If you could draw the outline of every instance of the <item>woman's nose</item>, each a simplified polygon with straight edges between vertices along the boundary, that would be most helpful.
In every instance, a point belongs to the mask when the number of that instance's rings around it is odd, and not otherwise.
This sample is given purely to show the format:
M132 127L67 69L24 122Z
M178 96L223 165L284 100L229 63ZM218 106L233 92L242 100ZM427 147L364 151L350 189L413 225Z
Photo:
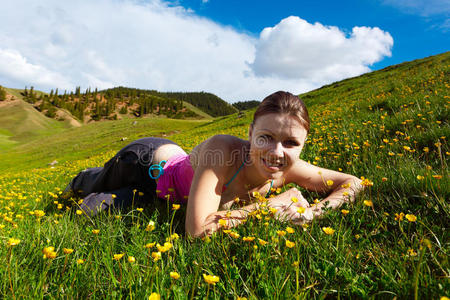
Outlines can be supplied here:
M272 150L273 156L276 156L278 158L282 158L284 155L283 147L281 142L275 142L277 143L273 143L273 146L271 150Z

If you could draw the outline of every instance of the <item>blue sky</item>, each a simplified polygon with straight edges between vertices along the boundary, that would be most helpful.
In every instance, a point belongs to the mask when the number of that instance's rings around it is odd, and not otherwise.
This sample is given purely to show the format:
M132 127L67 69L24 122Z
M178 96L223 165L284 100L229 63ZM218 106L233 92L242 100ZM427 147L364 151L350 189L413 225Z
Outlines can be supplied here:
M290 16L298 16L310 23L318 22L322 24L336 26L349 33L354 26L362 26L377 27L390 33L394 40L391 57L386 57L381 61L371 66L372 71L391 65L450 51L450 25L449 21L450 1L420 1L414 0L406 1L402 0L396 1L361 0L353 1L317 1L285 0L269 1L247 0L212 0L208 1L186 0L177 1L185 7L193 9L198 15L204 16L222 24L257 35L266 27L277 25L280 20Z
M47 91L54 89L72 91L77 86L103 89L118 86L124 86L165 91L205 91L214 93L229 102L258 99L278 90L302 93L330 83L395 64L449 51L450 29L450 0L370 0L348 1L305 1L283 0L274 1L252 0L82 0L72 1L50 0L6 0L0 12L0 85L16 88L33 86L37 89Z

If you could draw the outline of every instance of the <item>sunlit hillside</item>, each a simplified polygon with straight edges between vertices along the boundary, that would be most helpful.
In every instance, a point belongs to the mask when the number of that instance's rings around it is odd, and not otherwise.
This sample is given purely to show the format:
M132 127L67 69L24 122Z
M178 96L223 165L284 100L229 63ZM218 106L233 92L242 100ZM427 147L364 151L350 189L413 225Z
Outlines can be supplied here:
M128 211L109 210L90 220L77 209L77 199L70 203L62 202L58 195L74 175L82 169L101 165L128 142L143 136L164 136L175 141L188 151L205 139L215 134L230 134L246 138L253 111L217 118L211 121L194 121L144 118L136 123L131 120L109 121L63 130L31 142L21 141L0 154L0 241L0 277L5 278L0 285L0 295L5 298L43 297L54 298L147 298L155 292L165 299L275 298L280 299L342 298L437 299L449 295L449 206L450 192L448 170L449 157L450 52L402 64L332 84L299 96L307 103L312 121L312 128L301 158L314 164L364 177L365 190L355 201L327 214L324 218L303 226L296 226L275 220L271 211L264 203L239 227L221 231L208 238L193 240L184 236L183 207L179 210L167 202L156 200L147 207L134 207ZM301 190L311 204L325 196ZM55 166L46 165L54 160L60 161Z

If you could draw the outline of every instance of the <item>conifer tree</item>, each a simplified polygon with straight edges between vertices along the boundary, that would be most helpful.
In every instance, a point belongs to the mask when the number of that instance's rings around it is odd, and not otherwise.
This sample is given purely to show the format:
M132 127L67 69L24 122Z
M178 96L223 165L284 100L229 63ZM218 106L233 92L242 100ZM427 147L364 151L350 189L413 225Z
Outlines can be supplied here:
M2 88L4 87L0 86L0 101L2 101L6 100L6 91Z

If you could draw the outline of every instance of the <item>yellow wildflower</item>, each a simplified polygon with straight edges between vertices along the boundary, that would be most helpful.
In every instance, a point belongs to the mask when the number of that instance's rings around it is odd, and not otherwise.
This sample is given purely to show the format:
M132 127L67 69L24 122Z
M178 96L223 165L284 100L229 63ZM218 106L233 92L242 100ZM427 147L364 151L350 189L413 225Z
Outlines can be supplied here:
M291 227L286 227L286 231L289 233L293 233L296 231Z
M395 221L402 221L404 216L406 215L402 212L400 214L396 213L395 214Z
M92 232L93 234L98 235L100 231L99 229L93 229Z
M306 209L303 207L299 207L297 210L297 211L299 214L303 214L304 213Z
M247 237L243 237L243 241L250 242L254 241L255 239L255 237L249 236Z
M180 278L180 274L174 271L175 272L170 272L170 276L171 278L176 280Z
M50 246L49 247L45 247L43 250L43 258L46 259L53 259L57 256L57 252L56 252L54 247Z
M152 255L151 255L153 259L155 262L159 260L160 258L161 260L161 252L152 252Z
M84 263L84 260L82 259L77 259L77 264L79 265Z
M267 244L268 244L268 242L258 238L258 243L262 246L263 246Z
M227 227L227 220L225 219L219 219L219 225L222 227Z
M119 261L124 255L124 253L119 253L121 254L114 254L113 259L117 261Z
M8 241L7 245L10 247L13 247L19 244L21 241L20 239L12 238L11 237Z
M154 292L149 296L148 300L160 300L161 296L160 298L160 294Z
M180 204L173 204L172 207L173 210L178 210L180 208Z
M70 248L63 248L63 253L66 254L71 254L74 250Z
M344 216L348 214L349 212L349 210L343 209L342 208L341 212Z
M326 182L327 186L331 186L329 187L333 186L334 183L333 180L327 180Z
M370 200L364 200L363 202L365 206L372 207L373 207L373 202Z
M293 203L297 203L298 202L298 198L294 197L292 197L291 200Z
M276 232L278 236L285 236L286 235L286 231L280 230L282 231L278 230Z
M322 227L322 229L327 235L331 235L334 234L335 230L330 227Z
M220 280L218 276L214 275L209 275L203 274L204 281L209 284L215 285Z
M150 231L150 232L154 230L155 228L155 222L153 221L149 221L148 225L146 227L145 231Z
M411 214L406 214L406 216L405 216L408 221L411 222L415 222L417 221L417 217L415 215Z
M288 240L286 240L285 244L286 242L286 247L291 248L293 248L295 246L295 242L292 242Z
M128 262L131 263L135 263L136 260L135 257L131 256L128 256Z

